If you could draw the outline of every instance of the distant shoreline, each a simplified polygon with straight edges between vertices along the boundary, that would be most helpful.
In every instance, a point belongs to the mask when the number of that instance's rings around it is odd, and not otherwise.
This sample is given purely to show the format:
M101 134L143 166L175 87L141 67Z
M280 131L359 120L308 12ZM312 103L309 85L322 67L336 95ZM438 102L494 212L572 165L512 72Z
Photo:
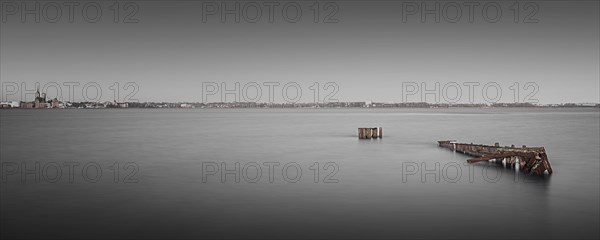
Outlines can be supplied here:
M462 108L485 109L517 108L528 109L534 108L549 109L563 109L567 108L572 109L578 108L591 109L600 109L600 104L574 104L570 103L564 104L552 104L540 105L516 103L510 104L503 103L501 104L438 104L416 103L401 103L387 104L381 103L365 104L347 103L343 102L337 103L318 104L310 103L208 103L169 103L145 102L143 103L129 102L127 103L112 104L96 103L72 103L67 106L61 105L58 107L27 107L23 108L19 107L14 107L4 104L0 108L1 110L14 109L30 110L51 109L439 109Z

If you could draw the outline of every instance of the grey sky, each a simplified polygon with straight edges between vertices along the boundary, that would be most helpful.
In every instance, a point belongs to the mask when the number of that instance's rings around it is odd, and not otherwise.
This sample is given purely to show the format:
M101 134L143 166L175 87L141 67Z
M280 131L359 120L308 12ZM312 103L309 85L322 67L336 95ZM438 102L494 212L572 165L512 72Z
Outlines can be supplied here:
M483 1L475 8L474 23L469 22L464 2L457 2L462 10L462 18L456 23L450 23L440 14L440 23L436 23L433 15L428 15L425 24L421 22L420 11L403 21L403 7L414 3L409 1L338 1L339 10L333 17L338 23L323 23L323 19L334 7L325 9L325 2L320 3L319 23L313 23L312 1L296 1L303 11L299 23L288 23L282 17L281 9L285 2L274 8L274 23L269 22L264 2L258 2L262 8L262 18L256 23L248 23L241 15L240 23L235 23L233 15L228 15L225 23L221 22L219 11L203 20L202 7L208 1L135 1L140 8L135 17L140 22L124 24L122 18L132 9L121 9L119 23L113 23L112 1L98 1L104 13L98 23L88 23L82 18L81 9L85 1L75 8L74 23L68 23L67 7L63 6L61 20L57 23L48 23L41 14L41 23L34 23L34 15L27 15L27 23L21 23L20 12L9 15L3 0L3 21L0 31L0 78L5 87L13 82L33 90L35 81L44 84L51 82L78 82L74 100L82 101L82 88L86 83L95 82L102 88L102 100L113 100L113 92L109 89L114 82L120 82L119 101L134 88L122 89L126 82L134 82L140 87L134 98L143 101L202 101L202 83L213 82L235 88L234 83L258 82L262 87L261 102L268 102L268 82L278 82L274 97L275 102L283 102L282 89L286 83L296 82L302 89L301 102L313 102L313 83L320 83L319 102L334 88L323 89L326 82L335 82L339 89L332 99L343 101L403 101L403 83L414 82L432 89L438 81L441 88L455 82L461 86L462 95L458 102L468 102L469 88L464 83L479 82L474 91L474 102L485 102L482 89L485 84L496 83L502 90L501 102L514 102L514 81L519 83L519 102L535 99L542 103L579 102L599 102L599 1L535 1L539 9L533 17L538 23L524 23L523 19L535 9L521 2L518 23L514 21L511 1L496 1L503 11L498 23L488 23L482 16ZM19 100L21 94L7 96L7 89L2 87L2 100ZM421 101L421 94L405 95L407 101ZM68 87L62 86L62 100L67 100ZM450 87L447 98L455 99L455 88ZM219 94L208 96L207 101L220 101ZM537 87L537 92L529 100L525 97ZM424 100L434 102L436 98L430 93ZM228 1L229 7L238 2L242 8L246 2ZM254 88L248 88L250 97L255 96ZM440 91L440 102L448 101ZM449 2L439 1L441 9ZM491 89L489 98L494 98L495 90ZM427 1L432 9L436 1ZM449 18L455 11L449 6ZM50 96L56 95L54 90L48 90ZM228 95L226 100L232 101L234 96Z

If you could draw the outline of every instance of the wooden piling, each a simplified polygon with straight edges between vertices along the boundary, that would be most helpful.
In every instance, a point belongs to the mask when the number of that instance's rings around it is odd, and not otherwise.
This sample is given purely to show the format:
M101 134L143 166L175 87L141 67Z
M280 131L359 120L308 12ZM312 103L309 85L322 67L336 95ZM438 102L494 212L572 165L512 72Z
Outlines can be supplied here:
M382 138L382 128L380 127L376 128L358 128L358 138L361 139L381 138Z

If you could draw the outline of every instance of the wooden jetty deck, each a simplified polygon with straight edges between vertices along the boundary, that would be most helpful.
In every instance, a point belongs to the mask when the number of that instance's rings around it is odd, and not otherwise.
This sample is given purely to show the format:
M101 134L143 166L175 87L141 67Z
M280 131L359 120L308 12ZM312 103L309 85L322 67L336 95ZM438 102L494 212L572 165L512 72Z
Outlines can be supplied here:
M527 147L524 145L520 148L513 145L509 147L508 146L502 147L496 142L494 146L475 144L457 143L452 140L445 140L443 141L438 141L439 147L442 147L471 156L476 157L467 160L467 162L472 163L497 159L501 159L507 166L516 167L523 173L537 175L550 174L553 172L546 154L544 147Z

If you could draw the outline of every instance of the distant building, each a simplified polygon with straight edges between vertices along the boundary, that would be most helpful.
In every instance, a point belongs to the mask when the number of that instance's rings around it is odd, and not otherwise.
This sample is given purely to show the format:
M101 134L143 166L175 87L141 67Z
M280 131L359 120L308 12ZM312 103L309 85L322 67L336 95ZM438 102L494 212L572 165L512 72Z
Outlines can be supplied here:
M60 108L61 103L60 102L57 98L54 98L51 103L51 107L54 108Z
M184 103L179 106L182 108L194 108L196 107L191 104L187 103Z
M121 108L128 108L128 103L126 102L120 102L122 103L117 103L118 107Z
M114 102L110 102L108 101L104 103L104 107L107 108L128 108L128 103L126 102L118 102L115 100L112 101Z
M40 97L40 95L39 89L36 93L34 101L34 108L47 108L46 101L46 94L44 93L42 93Z
M21 102L20 107L22 108L29 109L34 108L34 102Z
M13 102L0 102L0 108L19 108L20 106L20 102L16 101L11 101Z

